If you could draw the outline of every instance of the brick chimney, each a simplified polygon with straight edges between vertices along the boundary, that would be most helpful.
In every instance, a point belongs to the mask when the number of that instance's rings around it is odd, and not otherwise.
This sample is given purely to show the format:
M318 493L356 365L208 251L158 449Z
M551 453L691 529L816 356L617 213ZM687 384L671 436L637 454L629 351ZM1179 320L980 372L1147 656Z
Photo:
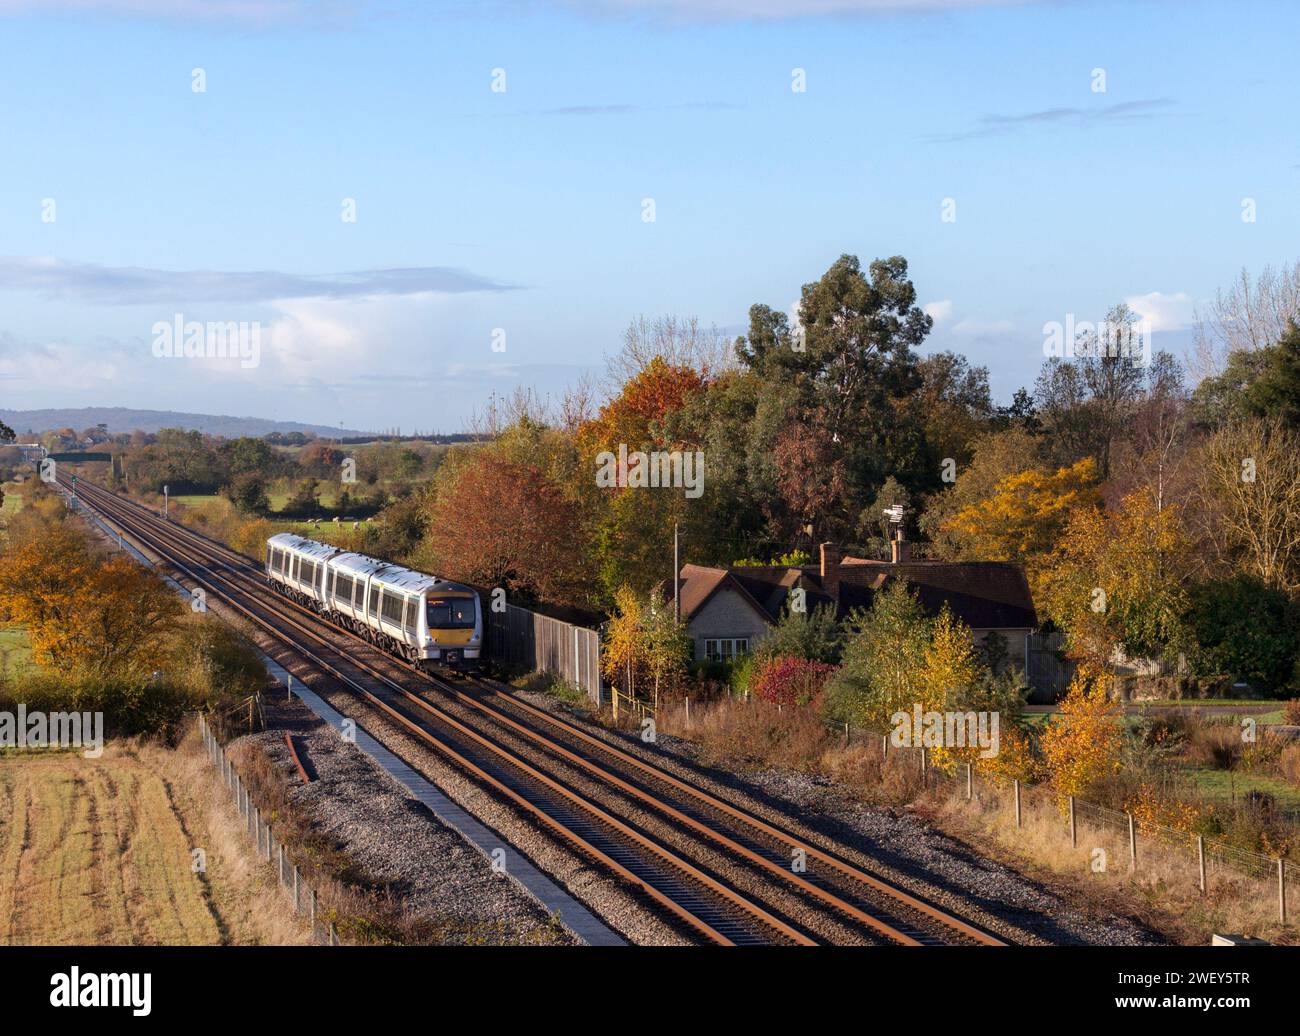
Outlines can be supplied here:
M896 530L895 537L891 542L891 564L906 563L911 560L910 542L905 540L903 531L901 527Z
M844 553L842 548L833 542L825 542L820 545L820 575L823 590L833 598L838 598L839 575L840 563Z

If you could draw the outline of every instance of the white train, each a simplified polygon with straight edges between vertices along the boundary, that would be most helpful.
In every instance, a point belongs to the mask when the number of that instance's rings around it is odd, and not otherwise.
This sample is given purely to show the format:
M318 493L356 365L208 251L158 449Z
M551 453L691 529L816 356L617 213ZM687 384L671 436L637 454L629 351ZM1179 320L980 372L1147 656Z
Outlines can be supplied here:
M328 619L357 633L378 646L421 667L437 662L454 668L478 666L483 638L482 614L478 594L472 588L289 533L269 537L266 546L266 576L276 591L313 608Z

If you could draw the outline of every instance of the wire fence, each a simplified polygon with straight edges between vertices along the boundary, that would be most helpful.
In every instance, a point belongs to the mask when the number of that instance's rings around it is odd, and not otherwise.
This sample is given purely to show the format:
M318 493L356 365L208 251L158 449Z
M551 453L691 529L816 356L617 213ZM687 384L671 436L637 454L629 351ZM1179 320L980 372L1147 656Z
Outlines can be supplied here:
M337 947L341 944L334 922L318 916L319 896L317 889L307 881L293 857L291 849L278 838L271 824L263 819L263 810L253 799L246 782L242 779L226 751L213 732L204 716L199 716L199 727L206 753L219 774L242 820L245 831L254 844L260 860L274 866L278 886L287 892L296 915L306 919L310 928L312 943Z
M1148 862L1154 848L1173 855L1186 866L1195 868L1202 894L1208 890L1209 880L1217 875L1230 879L1243 877L1276 883L1278 921L1286 925L1295 914L1296 889L1290 885L1286 857L1273 857L1235 846L1180 828L1171 827L1134 814L1072 796L1058 797L1052 789L976 769L972 763L959 763L950 771L930 765L927 749L887 747L887 738L873 734L871 740L881 737L882 751L912 753L924 784L946 785L949 794L975 802L1021 828L1030 809L1040 816L1060 815L1063 834L1077 848L1079 835L1085 827L1108 834L1126 850L1129 868L1135 870Z
M1151 863L1157 850L1169 854L1191 872L1204 894L1212 878L1265 880L1275 886L1278 918L1285 925L1296 915L1298 893L1290 879L1287 856L1270 856L1124 811L1072 796L1059 799L1053 788L982 770L961 761L950 770L935 766L927 748L891 746L889 734L845 723L828 727L844 746L858 745L876 750L882 761L891 755L904 757L924 786L942 788L951 796L974 802L1006 823L1021 826L1031 811L1037 816L1059 816L1063 836L1076 848L1082 829L1108 834L1114 841L1112 848L1126 855L1132 869ZM648 703L629 697L623 705L624 715L655 714ZM686 726L690 726L691 704L688 699L673 706L685 709ZM697 703L695 712L702 717L709 703ZM748 704L760 705L746 695Z

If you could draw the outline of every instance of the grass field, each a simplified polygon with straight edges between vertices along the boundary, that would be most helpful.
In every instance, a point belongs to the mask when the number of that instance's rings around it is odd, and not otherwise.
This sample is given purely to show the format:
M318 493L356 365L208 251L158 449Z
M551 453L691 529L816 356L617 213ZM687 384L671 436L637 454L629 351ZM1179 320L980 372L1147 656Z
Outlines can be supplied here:
M197 494L172 496L171 500L198 511L206 512L214 517L223 517L234 513L233 505L224 496ZM268 492L268 497L271 507L270 519L277 521L276 512L283 508L290 498L289 492ZM337 499L330 489L321 493L319 499L323 507L332 507ZM306 522L286 522L285 524L304 529L310 528Z
M18 512L24 505L24 498L14 491L13 483L4 487L4 499L0 507L0 520Z
M301 934L261 872L226 802L215 797L213 775L195 744L184 750L110 744L100 759L86 759L78 752L0 755L0 944L194 945L301 942ZM192 852L198 847L205 852L206 873L194 873Z
M1247 773L1238 773L1211 767L1189 767L1186 771L1200 791L1216 804L1227 804L1251 791L1265 792L1274 798L1278 807L1290 811L1300 811L1300 788L1281 779Z
M17 627L0 627L0 673L7 675L15 675L23 672L31 667L30 656L30 647L25 628Z

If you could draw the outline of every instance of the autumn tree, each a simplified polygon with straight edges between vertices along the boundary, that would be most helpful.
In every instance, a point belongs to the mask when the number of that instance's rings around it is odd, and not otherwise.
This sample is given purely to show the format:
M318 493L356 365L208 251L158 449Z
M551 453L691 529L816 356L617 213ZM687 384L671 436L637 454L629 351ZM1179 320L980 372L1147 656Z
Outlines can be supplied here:
M654 357L601 409L597 417L577 428L576 439L579 464L575 477L578 494L592 520L591 553L607 600L625 582L643 593L662 580L671 578L671 549L674 524L685 521L693 510L702 520L707 512L703 499L686 499L683 487L598 486L595 477L598 456L603 453L618 455L621 445L630 453L697 449L699 444L677 440L667 428L667 419L706 387L705 377L693 368L671 364L663 357Z
M1300 587L1300 433L1288 428L1280 417L1234 423L1211 435L1197 455L1195 469L1198 473L1195 498L1199 528L1214 549L1221 568L1251 573L1267 584L1293 591Z
M854 613L849 619L841 669L828 681L826 692L831 711L838 718L873 729L884 729L895 712L910 710L915 703L923 701L926 690L924 671L927 653L930 649L932 623L923 612L918 599L902 580L895 580L877 593L870 609Z
M1032 469L1004 478L995 485L990 495L967 506L945 521L939 530L947 539L952 553L963 559L976 560L1013 561L1025 564L1031 583L1035 590L1043 559L1058 546L1067 523L1076 511L1096 506L1099 499L1097 465L1090 456L1066 468L1062 468L1051 474Z
M1045 770L1062 809L1070 796L1082 796L1119 771L1122 745L1122 730L1116 710L1108 701L1102 680L1098 679L1085 667L1081 667L1043 732L1039 743Z
M1001 481L1026 471L1047 469L1041 458L1041 443L1038 437L1018 425L980 437L973 445L969 463L957 466L955 482L927 498L917 524L921 531L930 541L934 555L945 560L960 560L964 555L965 542L963 537L945 531L945 526L954 516L991 498Z
M625 584L616 591L614 611L606 628L602 654L602 666L607 678L621 686L626 696L635 697L639 691L650 694L657 708L662 691L674 689L685 674L691 650L691 640L684 624L677 619L658 587L644 597Z
M505 588L509 594L551 603L571 603L581 598L586 582L583 552L574 546L581 541L582 516L575 504L533 466L506 461L484 450L460 468L451 484L441 486L429 522L428 545L445 575L488 586Z
M15 542L0 560L0 606L10 619L27 627L36 663L64 672L95 676L148 674L165 663L167 656L166 636L174 629L183 608L178 598L156 575L122 556L103 558L92 549L81 532L66 523L48 525L42 533Z
M1114 509L1084 508L1074 511L1054 552L1044 564L1039 598L1045 610L1065 632L1070 652L1105 666L1118 648L1130 657L1163 657L1173 660L1187 645L1182 617L1188 605L1188 586L1193 573L1193 553L1178 504L1160 507L1157 496L1149 490L1138 490L1125 497Z
M636 675L645 667L647 648L644 633L646 623L645 606L641 598L630 586L624 585L615 592L613 612L605 628L601 654L601 664L604 674L616 687L621 686L628 697L636 695Z

